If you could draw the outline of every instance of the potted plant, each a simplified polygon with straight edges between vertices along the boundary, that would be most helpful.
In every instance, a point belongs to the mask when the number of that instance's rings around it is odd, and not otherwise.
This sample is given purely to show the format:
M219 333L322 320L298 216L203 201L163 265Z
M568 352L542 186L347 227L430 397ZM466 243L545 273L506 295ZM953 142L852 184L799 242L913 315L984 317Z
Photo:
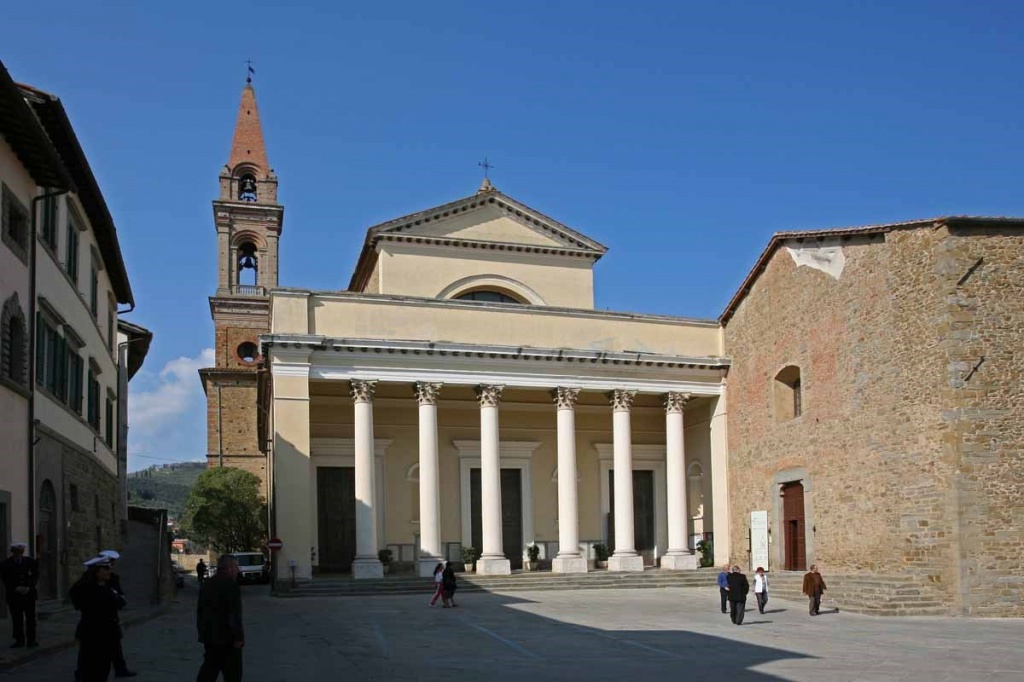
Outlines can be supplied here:
M528 559L524 564L524 569L528 571L536 571L539 566L540 547L535 543L531 543L526 549Z
M710 567L714 566L713 547L712 543L706 540L701 540L696 544L696 548L700 555L700 568Z
M392 550L386 548L378 550L378 558L382 565L384 574L389 574L390 566L393 556Z
M462 550L462 558L465 572L472 572L474 569L474 564L477 557L476 549L472 547L464 547Z
M602 543L598 543L593 546L595 557L595 568L606 569L608 565L608 561L609 553L606 545Z

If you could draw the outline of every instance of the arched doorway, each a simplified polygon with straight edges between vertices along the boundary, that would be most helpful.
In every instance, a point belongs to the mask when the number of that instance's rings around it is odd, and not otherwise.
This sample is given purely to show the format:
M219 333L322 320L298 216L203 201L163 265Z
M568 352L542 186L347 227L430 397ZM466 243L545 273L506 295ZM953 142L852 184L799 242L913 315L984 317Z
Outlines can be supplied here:
M40 576L37 588L41 599L52 599L57 597L58 559L58 533L57 498L53 484L47 479L42 484L39 497L39 513L37 539L37 554L40 570Z

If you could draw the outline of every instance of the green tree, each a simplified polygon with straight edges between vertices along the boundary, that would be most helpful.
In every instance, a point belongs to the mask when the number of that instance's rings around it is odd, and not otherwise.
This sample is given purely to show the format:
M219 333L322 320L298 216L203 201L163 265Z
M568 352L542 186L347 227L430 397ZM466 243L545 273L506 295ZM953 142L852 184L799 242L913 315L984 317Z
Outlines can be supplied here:
M260 492L260 479L253 474L237 468L211 468L202 473L191 490L186 502L182 527L195 540L209 546L219 553L256 550L263 546L267 539L267 504Z

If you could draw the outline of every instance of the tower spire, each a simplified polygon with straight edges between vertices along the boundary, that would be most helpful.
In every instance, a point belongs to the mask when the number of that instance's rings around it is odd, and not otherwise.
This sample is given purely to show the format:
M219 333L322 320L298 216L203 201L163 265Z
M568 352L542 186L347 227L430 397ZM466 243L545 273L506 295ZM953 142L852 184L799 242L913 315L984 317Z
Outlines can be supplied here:
M250 164L257 169L257 175L263 177L268 175L271 169L268 160L253 86L248 81L243 90L235 127L232 145L228 165L232 173L242 163Z

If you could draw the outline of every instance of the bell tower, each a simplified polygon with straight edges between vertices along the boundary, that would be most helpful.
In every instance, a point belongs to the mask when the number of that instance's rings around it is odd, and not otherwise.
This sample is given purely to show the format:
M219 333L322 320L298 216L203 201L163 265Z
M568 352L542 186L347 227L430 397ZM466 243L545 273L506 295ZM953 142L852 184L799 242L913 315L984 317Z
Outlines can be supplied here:
M278 179L269 164L251 78L247 80L241 96L229 158L219 175L219 197L212 202L218 254L216 291L209 301L214 327L215 367L199 370L207 400L208 467L229 466L246 469L260 476L267 494L266 456L260 452L257 427L257 378L262 359L259 355L259 335L269 331L269 291L278 285L278 244L283 224L284 208L277 200Z

